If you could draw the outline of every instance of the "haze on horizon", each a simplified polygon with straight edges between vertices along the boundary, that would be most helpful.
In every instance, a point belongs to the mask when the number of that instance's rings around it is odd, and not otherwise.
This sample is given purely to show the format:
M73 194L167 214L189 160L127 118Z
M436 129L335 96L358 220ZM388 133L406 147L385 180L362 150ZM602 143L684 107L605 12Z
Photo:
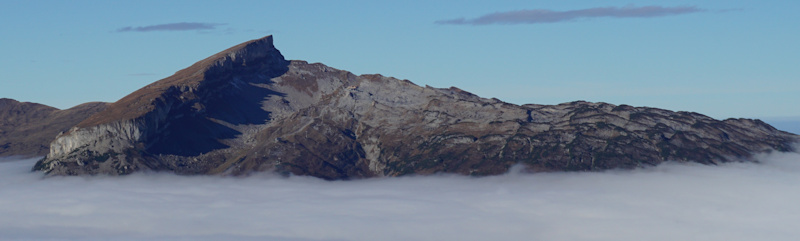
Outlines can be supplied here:
M768 4L758 1L639 1L635 3L612 0L600 3L595 1L494 1L482 4L457 1L412 1L394 2L350 1L345 3L325 1L285 2L239 1L235 3L207 1L146 1L124 2L90 1L6 1L2 3L0 31L6 33L0 51L14 57L0 59L0 96L65 108L89 101L113 101L225 48L270 34L275 35L276 45L287 58L318 62L359 74L378 73L437 87L455 86L487 98L495 97L513 103L553 104L578 100L699 112L716 118L741 117L760 118L800 116L800 110L788 104L800 102L800 69L796 68L800 36L800 18L794 10L800 8L798 1L773 1Z

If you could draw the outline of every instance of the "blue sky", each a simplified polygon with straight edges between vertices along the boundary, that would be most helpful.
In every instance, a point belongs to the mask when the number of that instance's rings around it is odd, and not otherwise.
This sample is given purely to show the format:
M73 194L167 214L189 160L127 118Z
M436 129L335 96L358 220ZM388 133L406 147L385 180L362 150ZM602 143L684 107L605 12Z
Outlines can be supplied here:
M239 43L272 34L276 45L286 58L318 62L359 74L378 73L436 87L456 86L484 97L494 97L513 103L553 104L582 100L700 112L716 118L800 116L800 26L800 1L419 1L67 1L29 1L1 0L0 5L0 51L5 57L0 59L0 96L65 108L89 101L114 101L145 85L163 78L212 54Z

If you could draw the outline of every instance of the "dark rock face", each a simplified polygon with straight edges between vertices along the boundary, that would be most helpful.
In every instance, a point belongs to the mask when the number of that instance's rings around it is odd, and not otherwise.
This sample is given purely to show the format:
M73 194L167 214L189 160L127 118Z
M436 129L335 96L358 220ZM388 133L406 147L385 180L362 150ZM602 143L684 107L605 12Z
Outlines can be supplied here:
M98 102L82 104L66 110L60 110L56 108L40 104L24 102L19 102L15 100L2 98L0 101L0 157L7 156L19 156L24 157L43 156L47 154L49 149L49 144L59 133L67 130L89 116L94 114L106 108L108 104Z
M33 168L52 175L125 174L142 170L168 171L180 174L224 174L241 175L253 172L272 171L336 179L445 172L472 175L491 175L505 173L512 165L523 164L531 171L585 171L653 165L669 160L714 163L749 159L754 152L792 150L792 143L799 141L798 136L777 130L758 120L740 119L716 120L700 114L602 103L574 102L557 105L514 105L495 99L484 99L454 87L446 89L418 86L408 81L377 75L356 75L320 64L284 60L269 36L241 44L210 57L169 77L142 88L78 125L52 142L49 155Z

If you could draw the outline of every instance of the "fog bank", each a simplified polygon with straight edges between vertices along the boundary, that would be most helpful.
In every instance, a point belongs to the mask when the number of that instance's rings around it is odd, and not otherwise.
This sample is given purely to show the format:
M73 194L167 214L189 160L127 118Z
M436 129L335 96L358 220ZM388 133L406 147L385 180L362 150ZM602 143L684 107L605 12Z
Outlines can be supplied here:
M28 172L36 160L0 161L0 240L58 239L107 240L380 240L796 240L800 233L796 226L800 221L800 154L777 153L760 157L761 163L734 163L718 166L672 163L634 171L611 171L600 173L511 174L481 178L446 175L329 182L307 177L282 178L269 175L260 175L243 178L198 176L190 177L161 174L138 174L122 177L59 177L42 179L41 174Z

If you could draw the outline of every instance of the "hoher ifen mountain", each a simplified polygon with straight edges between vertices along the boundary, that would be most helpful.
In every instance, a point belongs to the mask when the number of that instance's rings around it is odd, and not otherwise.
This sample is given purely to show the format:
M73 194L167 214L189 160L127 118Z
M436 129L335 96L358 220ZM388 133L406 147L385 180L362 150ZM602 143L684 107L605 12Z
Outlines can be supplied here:
M759 120L743 119L718 120L696 113L578 101L556 105L515 105L495 99L485 99L454 87L444 89L418 86L409 81L376 75L357 75L320 64L286 60L273 45L273 38L269 36L232 47L134 92L81 122L52 141L49 152L33 169L50 175L127 174L145 170L173 172L180 174L215 174L238 175L265 171L339 179L413 174L454 173L469 175L491 175L505 173L512 165L521 164L529 171L587 171L655 165L669 160L710 164L751 159L753 153L773 151L791 151L799 136L778 130Z

